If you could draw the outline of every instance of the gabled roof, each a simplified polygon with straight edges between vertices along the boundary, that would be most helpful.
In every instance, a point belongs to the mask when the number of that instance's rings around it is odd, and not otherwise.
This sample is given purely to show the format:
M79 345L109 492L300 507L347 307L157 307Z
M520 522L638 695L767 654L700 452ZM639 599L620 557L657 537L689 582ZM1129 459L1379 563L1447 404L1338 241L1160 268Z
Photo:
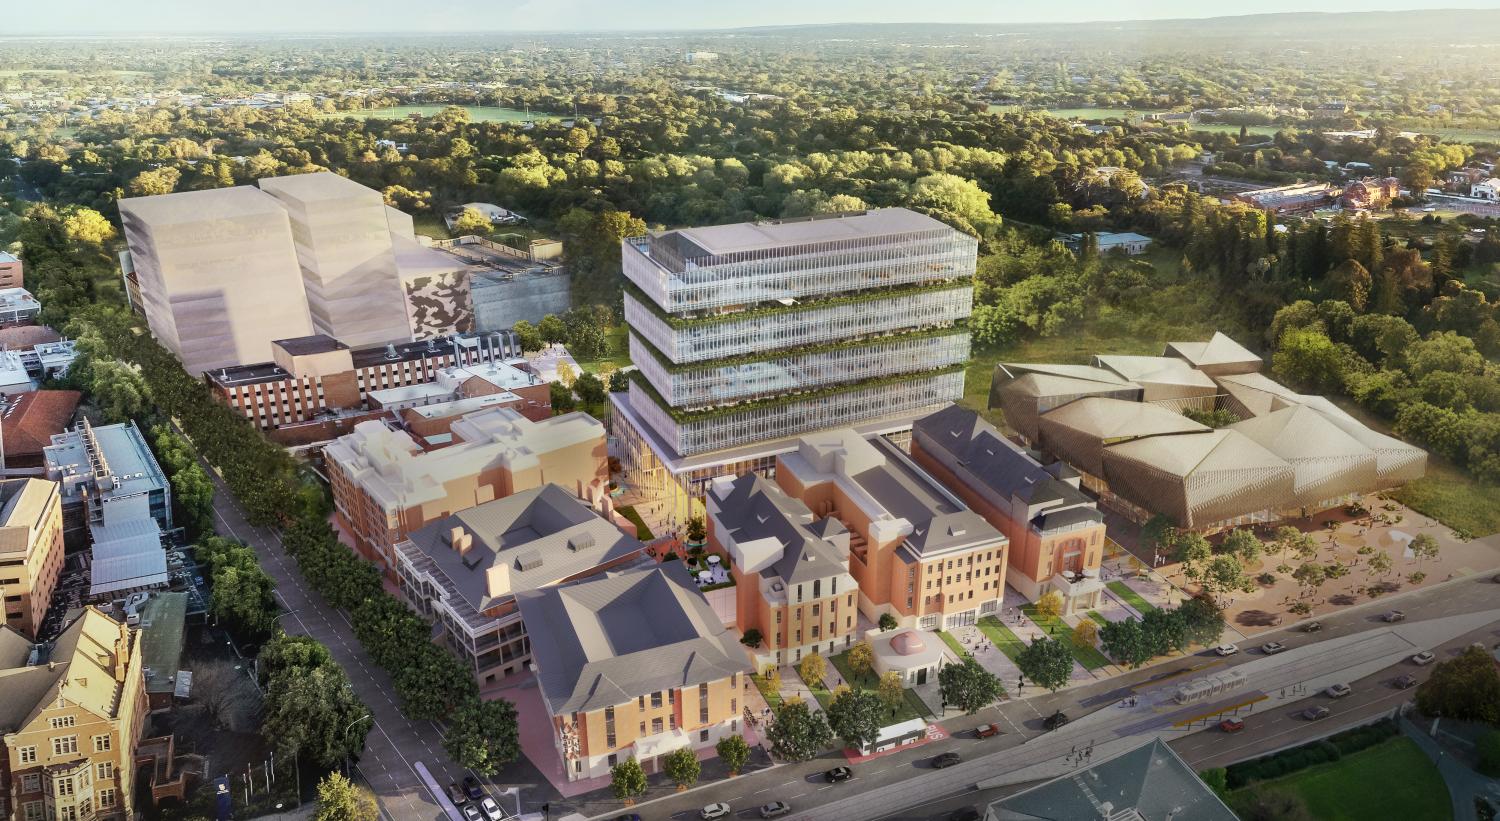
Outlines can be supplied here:
M116 676L139 675L139 669L129 669L135 634L93 606L89 606L65 628L54 644L49 663L0 670L0 691L6 694L0 701L0 732L12 732L25 726L44 708L60 697L106 720L118 717L121 684Z
M1249 373L1219 376L1216 380L1222 390L1239 403L1254 417L1278 410L1298 402L1300 395L1260 373Z
M1197 369L1239 365L1254 366L1253 370L1258 370L1263 362L1261 358L1221 332L1215 332L1207 342L1171 342L1166 345L1163 356L1179 356Z
M736 543L771 538L781 545L781 555L759 571L763 577L780 579L789 584L823 578L847 568L847 555L828 539L846 532L841 523L835 528L829 521L838 522L830 517L815 523L812 513L802 501L788 495L772 482L754 473L746 473L734 480L729 494L720 499L717 522Z
M1166 384L1211 389L1216 389L1214 381L1208 376L1180 358L1164 356L1131 356L1100 355L1093 357L1096 363L1129 381L1139 383Z
M734 631L728 630L695 586L681 562L666 562L653 568L600 577L523 594L518 599L531 644L542 694L552 715L591 711L628 702L648 693L711 682L753 669Z
M0 425L3 436L4 453L7 458L24 455L40 456L45 448L51 444L51 437L66 430L72 420L81 399L81 393L73 390L39 390L22 394L5 408Z
M946 452L952 460L1005 500L1017 495L1030 496L1034 485L1055 480L1040 463L1007 439L974 411L955 405L950 406L914 422L914 430L924 435L925 441Z
M8 625L0 625L0 671L4 671L12 668L24 666L30 655L33 643L23 634Z
M1343 456L1364 456L1370 454L1370 449L1353 438L1329 420L1324 414L1303 405L1295 405L1261 416L1230 425L1229 429L1237 431L1268 450L1288 460Z
M1051 425L1062 425L1107 442L1166 434L1202 432L1210 428L1179 413L1155 404L1129 401L1106 397L1087 397L1062 406L1043 415L1042 419Z
M1200 471L1235 470L1251 470L1262 467L1286 467L1284 460L1239 432L1228 429L1219 429L1208 433L1168 435L1135 440L1107 447L1109 453L1142 462L1173 475L1185 477Z

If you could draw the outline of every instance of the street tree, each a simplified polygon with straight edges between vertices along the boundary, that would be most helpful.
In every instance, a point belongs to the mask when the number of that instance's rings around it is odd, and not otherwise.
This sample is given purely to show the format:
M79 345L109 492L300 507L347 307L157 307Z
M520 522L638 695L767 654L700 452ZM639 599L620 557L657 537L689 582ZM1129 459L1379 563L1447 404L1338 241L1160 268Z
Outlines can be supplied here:
M483 776L492 775L518 758L520 751L518 718L515 705L506 699L484 700L474 699L468 701L454 711L449 720L449 730L444 739L444 748L456 763Z
M319 767L330 768L361 753L370 724L368 708L360 702L343 670L335 664L323 664L309 670L290 668L272 677L265 696L263 730L265 737L275 740L278 752L289 761L299 757Z
M1132 617L1121 621L1113 622L1103 626L1100 631L1101 648L1118 663L1135 669L1152 657L1141 623Z
M823 713L811 711L807 704L798 699L788 699L775 710L773 721L765 733L772 744L771 752L786 761L795 762L810 760L832 745L835 737Z
M1202 597L1194 597L1184 602L1176 609L1182 620L1187 640L1201 646L1212 646L1218 642L1226 626L1222 610L1212 600Z
M316 809L313 817L314 821L375 821L380 817L377 802L372 792L366 788L353 783L338 771L332 771L318 784Z
M1153 657L1166 654L1174 650L1180 651L1188 647L1187 629L1183 618L1177 609L1169 610L1159 608L1146 612L1141 620L1142 630L1147 644Z
M832 699L827 709L827 721L832 732L851 749L862 750L876 739L882 723L883 706L879 696L864 690L845 690Z
M946 705L954 706L966 713L972 715L1000 698L1004 694L999 678L982 667L973 657L967 657L961 662L947 665L939 671L939 681L941 698Z
M1061 641L1045 637L1037 637L1017 655L1016 663L1023 675L1032 682L1054 692L1067 684L1073 672L1074 660L1071 651Z
M1487 649L1482 646L1468 648L1451 660L1441 662L1434 666L1430 677L1417 688L1416 701L1418 709L1427 716L1488 723L1492 725L1500 724L1500 671Z
M738 774L750 756L751 750L748 744L741 735L730 735L720 739L715 746L715 750L719 759L727 768L732 777Z
M681 747L665 755L663 762L663 770L674 783L680 792L696 784L701 772L701 765L695 751L690 747Z
M1248 567L1254 564L1261 557L1263 550L1263 544L1254 534L1251 530L1243 528L1235 528L1225 538L1222 545L1226 552L1235 556Z
M633 755L611 768L611 790L616 798L623 801L627 806L633 805L635 799L646 792L648 787L646 775L640 764Z

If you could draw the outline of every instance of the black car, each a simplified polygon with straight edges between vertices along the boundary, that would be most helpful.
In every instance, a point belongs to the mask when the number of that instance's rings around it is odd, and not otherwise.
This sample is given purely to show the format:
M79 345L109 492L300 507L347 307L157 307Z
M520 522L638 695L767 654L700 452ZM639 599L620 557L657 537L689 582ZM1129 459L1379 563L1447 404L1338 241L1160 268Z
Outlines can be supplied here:
M1049 731L1057 729L1069 723L1070 719L1065 713L1058 711L1053 714L1045 718L1043 722L1044 729Z
M450 782L447 787L447 793L449 798L456 807L467 802L468 798L455 782Z
M978 810L971 806L955 809L949 816L949 821L978 821L982 817Z
M852 778L852 770L846 766L839 766L826 771L824 774L826 780L831 783L837 783L846 781Z
M946 768L961 763L962 759L958 752L945 752L932 759L932 764L933 768L938 769Z
M463 780L463 789L466 795L472 800L479 800L485 795L483 790L477 779L472 776L466 776Z

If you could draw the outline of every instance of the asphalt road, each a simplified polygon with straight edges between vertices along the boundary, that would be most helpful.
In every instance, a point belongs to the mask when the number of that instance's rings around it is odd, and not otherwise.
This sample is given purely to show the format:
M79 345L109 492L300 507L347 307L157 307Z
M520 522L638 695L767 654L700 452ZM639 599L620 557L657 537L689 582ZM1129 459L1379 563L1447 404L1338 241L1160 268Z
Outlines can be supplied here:
M1110 709L1136 686L1162 676L1204 665L1227 669L1259 657L1258 644L1275 640L1292 647L1384 626L1379 615L1391 608L1402 609L1411 621L1490 609L1500 597L1500 587L1486 575L1360 606L1320 620L1324 628L1317 633L1305 633L1295 626L1256 637L1256 647L1242 647L1240 654L1222 659L1207 651L1103 681L1039 697L1008 701L973 716L957 716L943 723L953 737L854 766L856 778L840 785L826 785L820 773L845 761L840 753L830 753L807 763L789 764L636 807L643 818L692 819L703 805L721 800L731 806L734 818L755 818L758 806L772 800L786 801L800 817L833 818L939 819L961 806L978 806L1020 790L1016 786L976 792L972 776L966 781L943 777L962 769L994 775L1030 762L1019 756L988 760L1042 734L1041 719L1059 708L1075 718L1098 709ZM1336 701L1316 693L1287 707L1246 717L1246 729L1229 737L1214 727L1172 742L1174 748L1195 768L1218 766L1300 743L1390 712L1414 692L1394 689L1388 681L1409 671L1424 679L1429 669L1404 662L1361 680L1349 682L1355 692ZM909 782L900 792L904 806L892 806L884 817L850 805L870 789ZM1493 624L1443 645L1437 653L1440 661L1478 640L1490 645L1500 642L1500 624ZM952 750L979 766L934 772L928 763L935 755ZM1328 718L1312 723L1295 715L1310 704L1327 704L1334 713ZM1006 731L999 738L974 739L972 728L993 721ZM609 818L623 810L616 808L595 817Z

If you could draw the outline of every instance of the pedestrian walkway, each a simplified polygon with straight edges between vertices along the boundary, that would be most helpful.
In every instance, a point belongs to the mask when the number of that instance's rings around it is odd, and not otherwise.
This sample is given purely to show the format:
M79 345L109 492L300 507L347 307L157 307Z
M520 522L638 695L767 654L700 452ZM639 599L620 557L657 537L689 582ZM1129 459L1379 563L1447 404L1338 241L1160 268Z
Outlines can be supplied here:
M1406 736L1414 741L1437 767L1449 790L1453 818L1457 821L1478 821L1479 817L1475 803L1475 798L1484 797L1494 806L1500 809L1500 780L1487 777L1476 772L1445 751L1439 743L1404 716L1400 720L1400 728Z

